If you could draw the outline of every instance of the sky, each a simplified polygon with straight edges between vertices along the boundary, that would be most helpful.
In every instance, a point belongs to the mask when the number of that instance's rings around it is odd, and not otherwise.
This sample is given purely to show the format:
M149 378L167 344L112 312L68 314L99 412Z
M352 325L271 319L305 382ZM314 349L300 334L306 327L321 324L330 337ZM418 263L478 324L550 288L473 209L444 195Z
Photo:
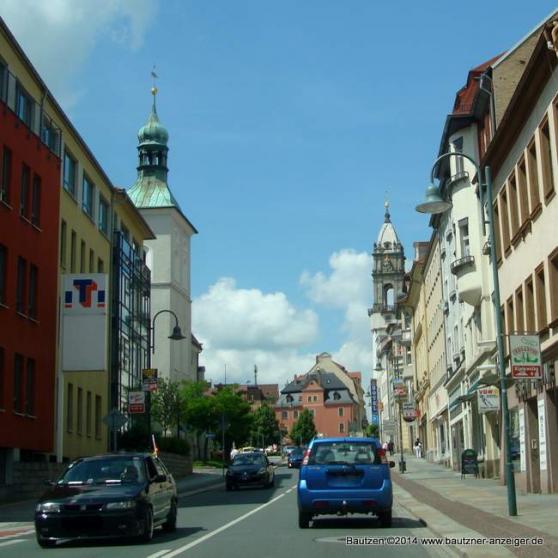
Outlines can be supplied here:
M0 0L0 14L116 186L129 188L136 178L137 132L146 120L151 107L151 69L156 66L159 118L169 131L169 185L186 216L200 233L193 237L191 266L193 331L204 347L201 357L208 379L241 383L253 379L253 367L258 366L258 382L283 384L312 367L317 353L328 352L348 370L359 370L367 382L374 365L368 308L372 305L371 252L384 218L384 199L389 200L392 219L411 265L414 241L429 240L428 218L413 209L422 199L439 145L445 119L470 69L514 46L557 7L550 1L471 0L464 4L438 0L385 2L361 0Z

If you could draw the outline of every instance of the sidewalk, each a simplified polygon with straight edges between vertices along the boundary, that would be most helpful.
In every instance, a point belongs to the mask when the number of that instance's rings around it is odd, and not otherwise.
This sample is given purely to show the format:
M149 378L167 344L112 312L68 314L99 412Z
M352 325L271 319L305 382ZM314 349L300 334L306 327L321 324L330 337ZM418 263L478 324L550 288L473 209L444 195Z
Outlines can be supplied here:
M508 516L507 488L497 480L476 478L468 474L462 479L460 473L406 454L407 472L401 475L396 468L392 469L392 477L395 484L394 492L406 507L427 523L428 527L440 535L447 536L540 537L544 538L544 547L531 546L511 547L477 547L457 546L460 553L467 556L558 556L558 494L521 494L517 490L517 505L518 515L514 517ZM398 455L391 458L398 463Z

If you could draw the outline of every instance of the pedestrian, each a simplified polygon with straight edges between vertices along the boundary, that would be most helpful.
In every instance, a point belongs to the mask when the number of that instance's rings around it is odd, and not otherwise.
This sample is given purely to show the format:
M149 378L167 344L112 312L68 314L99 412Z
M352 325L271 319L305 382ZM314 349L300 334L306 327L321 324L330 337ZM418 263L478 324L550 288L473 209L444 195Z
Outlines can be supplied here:
M240 451L233 446L232 450L231 448L230 457L231 461L235 459L234 458L239 452Z
M388 448L390 455L390 456L394 454L394 444L393 440L390 440L389 444L388 442Z
M418 437L415 441L414 445L415 455L417 458L421 458L421 450L422 446L419 438Z
M388 442L384 442L382 445L382 450L383 448L384 452L387 452L388 450Z

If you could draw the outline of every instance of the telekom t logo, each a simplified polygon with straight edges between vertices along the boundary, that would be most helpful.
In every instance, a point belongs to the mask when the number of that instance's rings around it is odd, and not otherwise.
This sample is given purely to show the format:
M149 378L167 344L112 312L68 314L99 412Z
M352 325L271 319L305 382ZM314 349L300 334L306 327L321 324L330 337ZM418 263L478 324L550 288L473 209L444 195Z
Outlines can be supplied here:
M90 279L73 279L73 288L78 291L78 301L81 306L85 308L91 308L92 304L93 292L97 290L97 307L105 307L105 290L98 290L98 285L94 280L89 278ZM65 307L71 308L73 304L73 291L65 291Z

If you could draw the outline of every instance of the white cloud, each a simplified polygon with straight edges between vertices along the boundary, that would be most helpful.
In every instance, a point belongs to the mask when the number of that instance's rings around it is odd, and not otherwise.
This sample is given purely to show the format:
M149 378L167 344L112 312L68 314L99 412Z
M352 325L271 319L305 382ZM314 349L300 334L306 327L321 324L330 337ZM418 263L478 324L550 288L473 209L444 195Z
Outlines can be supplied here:
M259 370L259 381L276 383L310 367L314 355L303 355L298 352L299 348L315 340L318 333L318 316L313 310L297 310L282 292L265 293L257 289L240 289L233 278L222 278L205 293L193 301L193 331L204 347L201 359L207 370L207 377L217 381L223 381L225 364L227 365L227 380L243 383L248 379L253 380L253 370L255 363Z
M145 32L156 12L157 4L154 0L0 0L1 12L2 16L20 44L49 87L61 103L66 108L76 102L80 95L72 81L98 41L109 40L135 51L142 45Z

